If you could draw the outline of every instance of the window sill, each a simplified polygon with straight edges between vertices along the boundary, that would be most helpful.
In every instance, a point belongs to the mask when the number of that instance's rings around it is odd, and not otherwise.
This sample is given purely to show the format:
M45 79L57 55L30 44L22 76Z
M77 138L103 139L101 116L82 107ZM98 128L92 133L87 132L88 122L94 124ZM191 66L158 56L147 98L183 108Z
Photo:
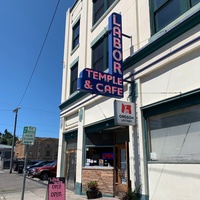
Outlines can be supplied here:
M105 170L110 169L110 170L114 169L114 167L104 166L84 166L83 169L107 169Z
M71 52L71 56L72 56L74 52L78 49L80 45L78 44Z

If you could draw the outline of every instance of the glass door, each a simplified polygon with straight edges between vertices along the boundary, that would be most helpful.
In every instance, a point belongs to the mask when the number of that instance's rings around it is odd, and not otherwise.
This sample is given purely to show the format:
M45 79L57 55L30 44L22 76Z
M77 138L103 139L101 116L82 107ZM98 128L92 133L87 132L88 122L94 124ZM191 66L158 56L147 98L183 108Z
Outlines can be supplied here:
M68 189L73 191L75 188L76 172L76 155L75 151L67 151L66 160L67 161L66 166L66 184Z
M125 144L121 144L119 145L115 145L115 156L116 154L115 161L115 179L116 181L115 186L116 186L115 190L116 196L120 196L120 194L127 192L128 188L128 164L127 160L128 156L127 155L126 145Z

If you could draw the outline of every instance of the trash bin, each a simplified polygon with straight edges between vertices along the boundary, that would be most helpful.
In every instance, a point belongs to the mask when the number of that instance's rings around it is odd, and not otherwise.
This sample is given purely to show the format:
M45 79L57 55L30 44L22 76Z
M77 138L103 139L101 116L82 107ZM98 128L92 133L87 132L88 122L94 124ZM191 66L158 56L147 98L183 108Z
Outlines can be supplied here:
M23 173L23 168L24 166L23 165L19 165L18 168L18 173Z

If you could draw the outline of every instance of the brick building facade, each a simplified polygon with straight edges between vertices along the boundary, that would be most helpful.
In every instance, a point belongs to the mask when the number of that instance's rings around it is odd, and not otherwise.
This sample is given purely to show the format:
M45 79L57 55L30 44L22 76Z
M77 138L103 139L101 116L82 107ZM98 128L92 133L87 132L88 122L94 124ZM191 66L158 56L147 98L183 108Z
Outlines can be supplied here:
M34 145L30 146L29 145L28 159L37 160L53 160L57 159L58 145L58 139L54 138L42 138L36 137L34 143ZM24 158L25 156L25 146L26 145L22 144L22 140L18 140L16 143L14 153L14 158Z

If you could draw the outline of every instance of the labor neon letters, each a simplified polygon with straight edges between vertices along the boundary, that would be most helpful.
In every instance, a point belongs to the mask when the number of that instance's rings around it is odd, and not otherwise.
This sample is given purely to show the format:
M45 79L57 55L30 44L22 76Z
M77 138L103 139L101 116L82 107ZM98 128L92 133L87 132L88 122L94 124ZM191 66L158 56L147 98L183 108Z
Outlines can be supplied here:
M106 73L87 68L81 71L78 79L77 88L78 90L96 94L107 96L120 98L123 97L123 72L122 65L123 61L122 46L122 32L121 15L117 14L118 13L113 13L109 18L109 34L108 38L109 46L109 73Z

